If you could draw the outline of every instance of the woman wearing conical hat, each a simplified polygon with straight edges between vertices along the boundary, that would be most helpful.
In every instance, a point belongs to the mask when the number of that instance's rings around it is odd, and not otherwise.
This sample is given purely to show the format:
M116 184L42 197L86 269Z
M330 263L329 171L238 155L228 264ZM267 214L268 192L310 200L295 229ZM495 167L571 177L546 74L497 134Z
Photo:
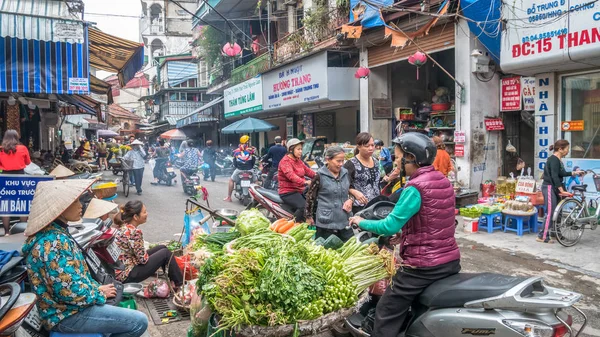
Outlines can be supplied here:
M98 333L105 335L139 337L146 331L148 323L146 315L138 311L106 305L106 299L116 297L116 290L113 284L102 285L92 278L82 253L68 231L68 222L79 221L82 215L82 206L79 199L91 186L95 180L59 180L40 182L37 186L34 198L32 202L29 220L25 233L28 237L22 249L33 291L38 297L37 307L43 324L48 331L65 332L73 334Z

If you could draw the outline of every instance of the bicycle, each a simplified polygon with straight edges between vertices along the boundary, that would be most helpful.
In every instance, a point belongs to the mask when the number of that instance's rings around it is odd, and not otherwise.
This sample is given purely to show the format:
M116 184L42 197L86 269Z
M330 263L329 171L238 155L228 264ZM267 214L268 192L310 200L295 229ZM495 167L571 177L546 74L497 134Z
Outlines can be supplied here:
M123 193L125 197L128 197L131 184L130 183L130 179L129 174L132 174L133 162L134 161L129 160L121 159L121 167L123 174L122 184L123 188Z
M565 247L569 247L573 246L579 242L586 227L594 231L598 226L600 214L600 208L598 204L600 197L590 200L589 205L586 200L587 185L578 185L573 187L573 194L559 202L553 215L553 222L556 234L556 238L559 243ZM600 192L600 175L596 174L593 170L587 170L584 172L593 174L593 178L597 191Z

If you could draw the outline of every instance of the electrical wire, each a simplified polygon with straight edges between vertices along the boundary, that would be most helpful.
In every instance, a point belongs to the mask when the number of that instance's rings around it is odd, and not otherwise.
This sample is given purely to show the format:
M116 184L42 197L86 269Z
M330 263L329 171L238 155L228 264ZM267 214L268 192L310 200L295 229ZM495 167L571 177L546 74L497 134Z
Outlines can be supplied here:
M142 17L143 16L124 15L108 13L92 13L86 12L85 15L104 17L113 17L130 18L141 19Z
M191 15L198 20L206 25L207 25L215 29L220 32L226 36L227 36L227 33L223 30L213 25L199 17L195 14L191 12L180 4L180 3L174 0L164 0L171 2L183 10L187 13Z

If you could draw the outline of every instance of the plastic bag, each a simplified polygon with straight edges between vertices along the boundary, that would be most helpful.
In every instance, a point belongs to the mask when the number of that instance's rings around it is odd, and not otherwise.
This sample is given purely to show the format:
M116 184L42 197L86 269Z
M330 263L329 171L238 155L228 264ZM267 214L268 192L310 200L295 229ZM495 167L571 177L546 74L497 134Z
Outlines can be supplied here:
M496 186L494 182L490 180L489 180L481 184L482 197L485 198L492 196L493 196L496 190Z
M191 260L189 255L185 255L181 257L179 257L175 256L175 259L179 267L183 274L185 271L184 278L186 280L191 280L195 278L197 278L198 270L192 265Z
M39 166L32 162L24 168L24 173L28 175L44 175L47 173L39 167Z
M370 286L369 291L370 294L379 296L383 295L390 283L389 277L384 279L380 280Z
M149 159L148 162L149 165L151 170L154 170L156 164L156 160L153 158L151 159Z
M210 227L207 222L200 224L200 222L204 217L203 213L200 211L190 213L186 212L184 216L184 231L182 239L182 246L186 247L192 240L193 233L195 233L197 228L201 228L206 234L210 234Z
M209 320L212 313L209 307L204 299L196 291L192 295L192 299L190 305L191 328L190 326L191 335L195 337L204 337L207 335L208 325Z
M144 289L144 296L147 298L169 298L170 290L168 285L163 279L157 279L150 282Z

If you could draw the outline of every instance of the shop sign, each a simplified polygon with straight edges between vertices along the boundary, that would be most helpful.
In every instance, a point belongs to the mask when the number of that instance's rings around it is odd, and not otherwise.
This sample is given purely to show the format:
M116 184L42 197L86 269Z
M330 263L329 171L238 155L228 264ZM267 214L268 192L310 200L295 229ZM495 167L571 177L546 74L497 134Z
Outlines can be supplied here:
M534 179L530 179L520 178L516 180L518 181L517 182L515 191L518 193L534 193L535 191L535 185L536 183Z
M465 131L461 130L457 130L455 131L454 132L454 142L457 143L465 143L466 141L466 135Z
M464 152L464 144L456 144L455 147L455 157L464 157L465 153Z
M495 119L485 119L484 123L487 131L499 131L504 130L504 125L502 119L498 118L493 118Z
M512 77L508 78L501 78L501 111L521 111L521 81L520 77Z
M600 20L600 13L598 4L593 1L538 0L522 0L515 2L504 2L502 13L507 26L502 35L500 60L502 69L505 73L516 72L536 72L566 70L574 62L600 56L600 28L597 24Z
M563 121L561 124L561 130L564 131L584 131L584 120L576 120L574 121Z
M35 192L38 183L44 181L49 181L55 178L51 176L10 175L4 175L0 174L0 216L25 216L29 214L31 205Z
M257 112L261 111L263 108L263 94L262 79L260 76L234 86L228 89L224 90L224 114L225 118L228 118L248 113Z
M87 78L70 78L68 79L69 89L71 91L90 91L88 90L89 84L89 79Z
M523 111L535 111L535 77L521 77L521 82L523 102Z
M275 70L263 75L263 101L266 109L271 109L296 105L311 102L323 100L328 98L328 91L327 78L328 74L327 61L327 53L323 53Z
M555 127L554 120L555 122L555 77L554 72L536 75L536 95L535 124L534 139L536 139L535 146L535 158L534 156L535 170L534 177L540 177L545 167L546 161L550 154L549 146L553 143L554 139Z
M294 117L287 117L286 120L286 135L289 136L293 136L294 134Z
M392 99L382 98L372 98L372 115L373 119L389 119L393 118L392 103Z
M73 40L80 41L84 39L83 32L83 25L78 22L71 22L63 21L54 23L53 34L55 39L62 41L72 41Z

